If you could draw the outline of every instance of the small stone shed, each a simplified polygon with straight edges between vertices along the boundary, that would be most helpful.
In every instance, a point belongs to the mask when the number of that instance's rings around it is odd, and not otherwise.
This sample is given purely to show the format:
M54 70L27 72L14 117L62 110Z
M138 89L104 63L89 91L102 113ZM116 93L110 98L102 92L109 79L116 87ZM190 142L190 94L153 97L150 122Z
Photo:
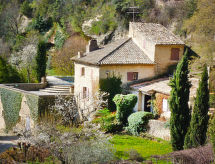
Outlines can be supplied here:
M135 108L137 108L133 110L140 111L145 111L152 112L156 110L152 108L154 107L152 106L156 106L156 109L159 115L161 115L167 118L171 117L170 116L170 109L168 103L168 99L170 95L171 89L172 88L168 85L170 81L169 78L159 78L161 79L157 79L149 81L148 81L138 84L133 85L131 86L132 92L137 94L138 98L138 103ZM194 101L194 97L196 96L197 86L198 88L198 82L199 80L195 78L190 78L190 79L192 86L190 90L190 99L189 104L192 105Z

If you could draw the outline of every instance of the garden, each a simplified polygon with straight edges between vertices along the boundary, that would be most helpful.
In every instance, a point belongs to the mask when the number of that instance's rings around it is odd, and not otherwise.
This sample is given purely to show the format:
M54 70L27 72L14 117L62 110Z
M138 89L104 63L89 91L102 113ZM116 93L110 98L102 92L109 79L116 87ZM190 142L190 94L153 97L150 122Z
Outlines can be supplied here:
M146 160L153 160L150 155L159 155L171 152L172 151L170 143L145 134L147 122L154 116L150 113L142 112L133 113L133 108L137 101L137 97L131 94L125 95L117 94L113 100L115 102L117 110L112 112L106 108L97 111L92 121L78 122L77 108L73 103L72 107L66 106L67 102L70 106L73 101L61 97L55 101L55 105L52 111L54 114L54 118L52 114L48 115L39 122L33 131L26 131L19 140L18 146L0 154L1 163L15 162L13 161L20 162L56 163L58 162L75 163L115 162L126 161L129 162L133 161L142 162Z

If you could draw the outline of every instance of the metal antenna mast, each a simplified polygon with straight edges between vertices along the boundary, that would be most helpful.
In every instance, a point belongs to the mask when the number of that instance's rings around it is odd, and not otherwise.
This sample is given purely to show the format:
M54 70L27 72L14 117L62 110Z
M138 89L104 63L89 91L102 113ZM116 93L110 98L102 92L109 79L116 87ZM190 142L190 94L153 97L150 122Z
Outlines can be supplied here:
M134 15L133 16L133 23L135 20L135 14L139 14L141 12L137 11L139 10L139 7L134 5L134 0L133 3L133 7L129 7L128 9L130 10L126 13Z

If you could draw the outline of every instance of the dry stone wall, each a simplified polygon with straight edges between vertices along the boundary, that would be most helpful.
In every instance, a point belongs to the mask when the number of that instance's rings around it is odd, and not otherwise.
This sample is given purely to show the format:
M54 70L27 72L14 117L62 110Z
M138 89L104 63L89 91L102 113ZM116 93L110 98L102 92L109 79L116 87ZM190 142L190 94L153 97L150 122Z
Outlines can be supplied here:
M165 140L170 140L170 129L167 127L165 127L165 122L164 122L157 120L149 120L148 126L148 130L147 132L151 135L155 137L161 138Z

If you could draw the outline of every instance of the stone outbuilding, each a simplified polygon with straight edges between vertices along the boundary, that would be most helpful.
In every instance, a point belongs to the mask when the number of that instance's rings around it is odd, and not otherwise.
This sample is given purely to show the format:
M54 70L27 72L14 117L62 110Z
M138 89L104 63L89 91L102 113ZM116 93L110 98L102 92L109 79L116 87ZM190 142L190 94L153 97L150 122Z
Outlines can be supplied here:
M170 98L171 87L169 86L169 82L170 82L169 78L161 78L155 80L143 82L143 83L132 85L131 88L132 92L138 96L138 102L134 109L136 111L143 111L152 112L156 111L159 115L164 117L168 119L169 117L170 119L170 110L168 102L169 96ZM193 105L194 103L194 98L196 95L199 80L195 78L190 78L190 79L192 86L190 90L190 96L189 105ZM157 109L152 109L155 108Z

